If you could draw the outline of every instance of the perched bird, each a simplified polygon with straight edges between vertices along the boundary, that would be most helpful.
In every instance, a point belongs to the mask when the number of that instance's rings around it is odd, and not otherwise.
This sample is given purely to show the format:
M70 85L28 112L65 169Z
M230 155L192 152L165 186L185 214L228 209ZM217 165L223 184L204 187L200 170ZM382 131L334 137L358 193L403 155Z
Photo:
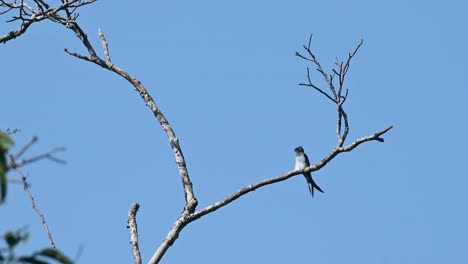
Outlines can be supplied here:
M304 152L304 149L300 146L294 149L296 155L295 164L295 170L300 170L310 166L310 164L309 160L307 156ZM303 174L306 179L310 193L313 198L314 194L314 188L323 193L324 193L320 187L316 184L312 178L311 173L312 172L305 172Z

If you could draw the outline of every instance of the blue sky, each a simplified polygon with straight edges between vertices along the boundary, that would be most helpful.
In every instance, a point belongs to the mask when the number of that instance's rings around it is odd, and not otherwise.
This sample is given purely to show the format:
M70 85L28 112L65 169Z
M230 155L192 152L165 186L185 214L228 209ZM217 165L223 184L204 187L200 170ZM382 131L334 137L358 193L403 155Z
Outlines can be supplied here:
M303 176L257 190L232 204L189 225L163 259L164 263L466 263L468 259L465 250L468 240L466 142L464 135L467 129L465 103L468 96L466 75L468 54L466 30L468 5L465 1L320 1L237 1L228 3L217 1L147 1L136 4L101 0L81 10L79 20L95 47L100 50L97 34L98 27L106 34L113 62L143 82L169 120L181 142L200 208L217 201L246 185L287 172L294 167L294 147L302 145L314 163L323 158L336 144L334 106L312 89L296 85L306 81L306 63L293 56L306 42L310 33L314 34L313 48L324 68L330 71L336 57L343 58L364 38L364 44L352 63L346 84L350 91L346 106L351 126L349 141L371 134L391 124L395 126L385 137L385 143L371 142L338 157L313 175L325 192L311 199ZM164 133L149 110L127 82L115 75L87 62L77 60L63 52L64 47L84 54L84 49L71 31L49 22L32 25L25 35L0 47L3 69L0 129L22 129L15 137L16 150L36 134L41 140L28 152L30 156L44 152L55 146L65 146L67 151L58 155L69 163L64 166L46 161L24 167L39 208L43 211L58 247L72 257L84 246L79 263L131 263L132 259L126 222L128 209L134 201L141 204L138 220L143 261L147 262L183 208L183 192L172 153ZM28 225L32 240L21 248L22 253L49 246L47 237L22 187L11 185L7 205L0 207L2 231ZM0 27L2 35L14 27L2 16ZM313 75L314 82L323 86L319 75Z

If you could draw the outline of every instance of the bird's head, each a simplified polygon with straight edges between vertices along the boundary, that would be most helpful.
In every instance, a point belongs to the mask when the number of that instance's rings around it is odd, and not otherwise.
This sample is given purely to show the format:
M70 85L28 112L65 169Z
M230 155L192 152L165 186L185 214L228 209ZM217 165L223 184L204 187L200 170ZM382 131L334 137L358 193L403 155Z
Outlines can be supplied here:
M297 154L304 153L304 148L303 150L302 146L299 146L295 148L294 152Z

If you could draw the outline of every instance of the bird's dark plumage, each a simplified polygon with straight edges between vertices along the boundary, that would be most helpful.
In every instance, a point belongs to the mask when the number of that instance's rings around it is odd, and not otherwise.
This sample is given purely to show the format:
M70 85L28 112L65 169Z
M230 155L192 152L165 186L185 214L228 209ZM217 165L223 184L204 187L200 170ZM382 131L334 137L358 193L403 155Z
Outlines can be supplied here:
M296 156L295 169L303 169L310 166L310 163L308 157L305 153L303 148L300 146L296 148L295 149ZM315 183L315 182L312 177L311 172L305 172L303 174L306 179L311 196L314 197L314 188L323 193L325 192Z

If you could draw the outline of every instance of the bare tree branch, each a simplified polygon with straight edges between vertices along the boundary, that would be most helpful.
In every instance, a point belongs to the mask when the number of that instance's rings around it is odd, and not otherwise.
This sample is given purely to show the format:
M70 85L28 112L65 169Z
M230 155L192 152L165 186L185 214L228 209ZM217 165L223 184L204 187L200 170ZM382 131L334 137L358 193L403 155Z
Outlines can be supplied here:
M58 158L52 155L58 152L62 152L66 150L64 147L56 147L45 153L26 159L21 160L21 161L16 163L16 166L21 167L27 164L35 162L39 160L45 159L49 159L57 163L64 164L66 164L66 161L62 159ZM10 162L7 166L8 169L13 168L13 164Z
M35 136L29 141L31 142L29 142L22 147L19 152L15 155L15 159L17 159L21 157L33 144L37 142L38 138Z
M136 217L139 207L140 207L138 203L134 203L130 208L128 214L128 226L127 226L130 230L130 242L132 249L135 264L140 264L142 263L141 256L138 243L138 231L137 226Z
M107 51L107 55L108 59L103 60L96 55L94 49L88 40L85 34L77 23L72 22L70 27L87 48L89 53L90 53L88 57L81 55L75 54L67 50L66 52L77 57L94 63L117 74L127 80L135 89L138 92L145 103L151 110L159 123L162 127L168 138L175 156L176 162L178 166L185 194L186 208L189 212L193 212L198 203L193 192L192 183L190 179L183 154L178 139L169 123L149 93L140 81L133 77L125 71L111 63L111 60L107 48L104 48L105 52ZM101 30L100 35L101 42L103 47L107 47L108 45Z
M62 1L62 5L55 8L50 8L50 6L43 1L34 1L37 5L36 10L23 1L11 0L10 1L0 0L0 10L3 8L6 10L1 11L0 14L5 14L16 10L19 14L6 22L22 21L21 26L16 30L14 30L0 37L0 43L5 43L23 34L33 23L48 19L54 21L62 17L58 16L58 12L66 10L69 17L68 19L72 19L71 12L68 11L69 8L77 9L76 8L90 4L97 0L90 0L86 1L78 0ZM73 18L76 19L77 16Z
M384 138L380 137L394 127L390 126L369 136L363 137L345 146L345 141L349 132L349 126L348 117L343 107L348 95L348 90L342 87L352 59L362 44L362 39L353 52L349 53L346 62L336 61L336 67L330 75L324 70L311 49L312 34L309 38L308 44L303 46L306 52L306 56L296 51L296 56L313 63L327 85L330 92L326 92L321 88L313 83L308 68L307 73L308 83L300 83L299 85L312 87L334 103L337 107L337 146L324 158L316 164L302 170L294 170L277 177L264 180L247 186L219 201L200 210L196 210L198 202L194 194L193 189L179 141L168 121L162 113L152 97L140 81L112 63L106 38L100 29L98 33L103 49L104 59L99 57L83 31L76 21L78 14L74 14L78 7L91 3L95 1L62 0L62 5L52 9L42 0L33 0L37 5L36 9L30 7L22 2L0 0L0 8L6 8L6 11L0 11L4 14L15 10L19 11L19 16L14 16L12 21L21 20L22 24L18 31L13 31L4 36L0 37L1 44L24 33L31 24L46 19L59 23L72 30L86 48L89 55L83 55L64 49L67 53L77 58L91 62L117 74L128 81L140 95L146 106L148 106L163 129L168 139L175 157L184 191L185 197L185 207L181 214L174 223L171 229L150 259L149 263L158 263L170 246L174 243L185 226L201 217L229 204L247 193L270 184L286 180L292 177L305 172L318 170L322 168L335 157L342 152L349 152L364 142L373 141L384 142ZM134 204L129 213L129 226L131 230L131 239L135 262L140 264L141 260L137 242L136 213L138 209ZM338 77L338 88L334 87L336 78ZM60 16L59 11L65 11L65 16ZM18 166L12 162L18 171Z
M308 83L299 83L300 86L307 86L311 87L315 89L319 92L325 96L333 102L336 103L335 99L332 98L329 94L325 92L320 88L312 83L310 75L310 71L308 67L307 69L307 73ZM298 56L300 56L299 54Z
M343 105L347 98L348 94L348 89L345 90L345 94L343 94L344 81L352 59L356 54L363 43L362 39L353 51L349 53L346 63L340 62L337 57L335 64L337 68L332 70L332 74L327 74L323 69L311 49L312 35L311 35L307 46L305 45L302 47L307 51L307 56L296 51L295 55L305 60L312 62L317 67L317 71L321 73L330 90L334 96L333 98L317 86L313 84L310 77L309 68L307 68L307 76L308 82L307 84L301 83L298 85L311 87L323 94L337 105L337 113L338 113L336 134L338 142L338 146L343 146L349 132L349 124L348 117L343 107ZM334 81L334 76L338 76L338 89L335 88ZM344 131L342 128L344 124Z
M261 187L278 182L286 180L294 176L310 171L317 171L322 168L336 156L343 152L348 152L365 142L374 140L382 142L384 140L380 137L388 131L394 127L390 126L382 130L373 134L359 139L348 145L344 147L337 147L333 149L331 153L326 156L326 157L316 164L302 170L293 170L286 173L280 176L264 180L254 184L249 185L230 195L222 200L197 211L190 216L189 220L192 221L199 218L220 208L232 202L242 196Z
M108 46L107 42L103 33L101 30L102 29L99 29L98 34L101 41L102 46L103 48L103 52L105 57L105 61L108 66L111 65L112 65L111 60L109 53Z
M337 146L334 150L318 163L303 170L293 170L279 176L261 181L247 186L219 201L215 203L188 215L181 214L174 224L163 242L151 259L149 263L158 263L167 250L174 242L178 237L183 228L191 222L196 220L227 205L248 193L255 190L268 185L286 180L294 176L310 171L316 171L322 168L335 157L342 152L349 152L361 144L368 141L376 141L383 142L383 138L380 137L394 127L390 126L382 130L373 134L359 139L344 147Z
M29 185L26 180L25 176L17 164L16 164L14 156L8 153L8 155L10 159L13 170L14 169L18 172L21 177L23 183L24 189L26 192L32 204L33 209L35 210L41 219L44 227L48 236L48 237L53 249L56 250L56 246L44 216L36 205L33 197L29 189Z

